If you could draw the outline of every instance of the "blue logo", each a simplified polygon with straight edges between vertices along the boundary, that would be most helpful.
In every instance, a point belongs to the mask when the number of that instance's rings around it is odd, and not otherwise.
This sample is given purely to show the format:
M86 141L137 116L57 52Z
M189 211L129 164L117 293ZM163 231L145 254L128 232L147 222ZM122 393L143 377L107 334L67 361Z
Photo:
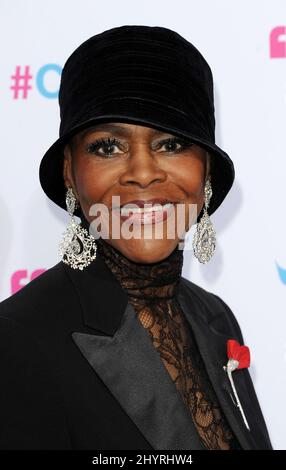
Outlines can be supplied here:
M277 262L276 263L276 264L278 272L280 279L284 285L285 283L286 285L286 269L283 268L279 266Z

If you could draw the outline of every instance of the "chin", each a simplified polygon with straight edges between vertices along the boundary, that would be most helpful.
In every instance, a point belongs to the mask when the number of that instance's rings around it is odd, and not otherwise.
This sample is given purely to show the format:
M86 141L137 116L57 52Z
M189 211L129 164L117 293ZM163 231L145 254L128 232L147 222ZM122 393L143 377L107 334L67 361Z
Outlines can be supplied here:
M116 242L116 248L121 251L124 255L133 261L137 263L149 264L158 262L164 259L170 255L170 254L176 247L179 242L178 240L154 239L156 240L136 239L131 239L129 240L121 240Z

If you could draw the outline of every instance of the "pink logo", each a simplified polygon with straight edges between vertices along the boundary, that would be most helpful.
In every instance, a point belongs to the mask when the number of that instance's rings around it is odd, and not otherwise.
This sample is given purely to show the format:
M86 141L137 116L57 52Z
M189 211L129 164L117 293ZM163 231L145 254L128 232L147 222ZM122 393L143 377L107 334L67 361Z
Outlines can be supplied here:
M36 269L38 270L34 270L31 274L29 278L27 270L19 270L14 272L11 277L11 294L14 294L31 281L40 275L44 272L45 272L45 269Z
M27 99L28 94L28 90L32 89L32 86L30 85L30 81L33 77L30 73L30 67L25 65L23 73L22 71L21 73L21 67L16 65L16 69L14 75L11 76L13 83L10 88L13 92L13 98L15 99L19 99L19 95L21 91L22 93L22 97L23 99Z
M286 26L278 26L273 29L272 30L270 34L270 57L273 58L286 58Z

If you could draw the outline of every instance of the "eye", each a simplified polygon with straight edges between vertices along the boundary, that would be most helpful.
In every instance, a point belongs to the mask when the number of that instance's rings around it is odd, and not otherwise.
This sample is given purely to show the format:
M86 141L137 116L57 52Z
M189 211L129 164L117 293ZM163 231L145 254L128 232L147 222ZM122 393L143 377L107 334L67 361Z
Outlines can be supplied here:
M113 154L115 152L112 152L112 148L117 147L121 145L121 143L118 139L114 138L106 137L108 138L101 138L94 141L87 145L86 148L87 152L101 156L109 156ZM98 151L102 148L105 150L102 152Z
M114 152L114 147L123 147L122 143L117 139L113 137L108 137L106 138L100 138L95 140L86 146L86 151L89 153L104 157L111 156L117 153L125 153L123 152ZM162 147L167 147L167 152L172 153L178 153L190 147L195 144L189 139L176 137L172 137L167 139L161 140L158 144L153 147L156 151ZM103 148L103 152L99 150Z
M155 147L156 151L159 148L167 146L167 152L176 153L178 153L194 145L194 143L190 140L186 138L172 137L167 139L166 139L159 142Z

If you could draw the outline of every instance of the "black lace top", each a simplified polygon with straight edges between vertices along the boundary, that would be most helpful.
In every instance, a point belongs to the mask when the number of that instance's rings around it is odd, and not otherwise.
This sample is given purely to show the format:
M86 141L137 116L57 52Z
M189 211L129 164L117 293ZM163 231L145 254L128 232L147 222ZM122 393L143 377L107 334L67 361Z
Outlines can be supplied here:
M219 450L240 449L239 444L233 434L217 401L216 395L210 382L190 327L175 296L175 290L181 275L183 260L183 250L176 249L166 258L160 262L149 264L135 263L109 244L106 240L99 238L97 242L97 249L127 294L141 323L148 331L155 347L189 411L201 439L205 447L210 450Z

